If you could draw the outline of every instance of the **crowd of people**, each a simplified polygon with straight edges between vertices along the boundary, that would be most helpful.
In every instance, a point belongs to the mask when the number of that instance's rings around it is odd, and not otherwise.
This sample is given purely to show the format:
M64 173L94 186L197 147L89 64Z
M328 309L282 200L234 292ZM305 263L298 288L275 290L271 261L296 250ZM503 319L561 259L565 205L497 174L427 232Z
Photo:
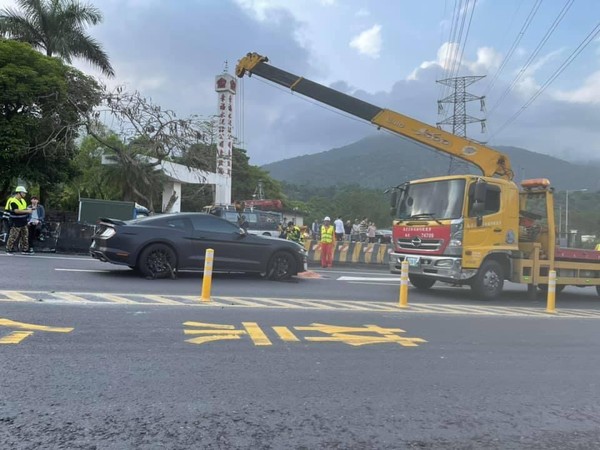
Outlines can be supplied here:
M360 242L365 243L375 243L377 229L374 222L365 217L362 220L357 218L353 222L347 219L345 223L339 215L333 223L335 236L336 241ZM320 240L320 228L321 224L315 220L311 226L311 237L316 240Z
M38 196L31 196L29 205L26 200L27 192L25 186L17 186L13 195L7 200L4 210L4 215L8 221L9 230L6 245L6 254L12 254L20 250L22 254L28 255L34 253L31 245L35 239L38 239L41 233L45 217L45 211L43 206L39 202Z

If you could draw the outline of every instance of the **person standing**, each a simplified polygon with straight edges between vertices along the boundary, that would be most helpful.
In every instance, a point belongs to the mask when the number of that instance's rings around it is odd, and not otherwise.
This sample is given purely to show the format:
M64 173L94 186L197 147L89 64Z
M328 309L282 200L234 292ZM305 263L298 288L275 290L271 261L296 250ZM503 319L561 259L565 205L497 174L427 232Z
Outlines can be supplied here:
M339 215L335 221L334 221L336 240L339 242L343 240L344 232L344 225L343 221Z
M6 245L6 254L14 254L15 245L20 243L22 254L34 253L29 249L29 240L27 224L28 222L28 215L32 213L32 210L27 208L27 203L25 199L27 192L23 186L17 186L14 196L9 198L4 209L9 212L10 226L9 236Z
M319 238L319 224L315 218L311 226L312 238L313 239L318 240Z
M374 223L375 222L370 222L368 228L367 227L367 232L368 242L371 243L375 243L376 231L376 227Z
M41 234L42 225L45 218L45 210L43 205L39 204L39 200L37 196L31 196L31 203L29 207L32 211L28 218L28 236L30 247L33 247L33 243L35 239L39 238Z
M350 241L350 237L352 230L352 225L350 220L347 220L344 225L344 229L345 239L346 241Z
M367 242L367 236L368 222L367 217L364 217L362 221L359 224L360 233L359 240L361 242Z
M328 267L332 267L333 259L333 250L335 239L335 235L334 237L335 230L334 226L330 224L330 219L327 215L324 219L323 225L321 227L320 239L321 249L321 267L325 268Z
M286 230L286 239L289 240L299 243L302 243L302 235L299 227L295 225L293 221L289 221Z
M351 237L351 242L358 242L359 240L360 234L360 230L359 219L357 218L352 226Z

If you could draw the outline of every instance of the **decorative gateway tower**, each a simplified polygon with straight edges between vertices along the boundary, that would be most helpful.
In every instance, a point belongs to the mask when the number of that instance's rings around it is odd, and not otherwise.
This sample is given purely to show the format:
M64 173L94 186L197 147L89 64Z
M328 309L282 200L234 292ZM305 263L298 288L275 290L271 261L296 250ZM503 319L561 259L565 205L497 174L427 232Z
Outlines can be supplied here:
M227 205L231 204L231 186L232 168L233 134L234 100L236 89L236 81L234 77L227 73L227 65L224 72L216 77L216 91L218 95L217 139L216 170L217 178L224 181L221 183L217 183L215 187L215 204Z

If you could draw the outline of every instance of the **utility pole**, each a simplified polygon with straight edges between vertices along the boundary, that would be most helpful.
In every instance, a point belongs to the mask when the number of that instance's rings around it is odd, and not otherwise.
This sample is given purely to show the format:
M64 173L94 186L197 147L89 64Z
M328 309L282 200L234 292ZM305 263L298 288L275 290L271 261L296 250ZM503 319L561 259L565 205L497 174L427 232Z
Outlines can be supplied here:
M484 133L486 129L485 124L485 119L481 119L470 116L466 112L466 103L471 101L480 100L481 111L485 111L485 96L476 96L467 92L466 87L484 78L484 76L466 76L460 77L449 78L436 81L453 89L453 93L446 97L438 101L438 114L442 114L444 110L443 104L453 104L453 115L435 124L441 129L443 125L452 125L452 134L467 138L467 124L478 122L481 123L481 132ZM452 173L454 158L451 158L448 174ZM460 162L466 166L465 174L468 170L468 163Z

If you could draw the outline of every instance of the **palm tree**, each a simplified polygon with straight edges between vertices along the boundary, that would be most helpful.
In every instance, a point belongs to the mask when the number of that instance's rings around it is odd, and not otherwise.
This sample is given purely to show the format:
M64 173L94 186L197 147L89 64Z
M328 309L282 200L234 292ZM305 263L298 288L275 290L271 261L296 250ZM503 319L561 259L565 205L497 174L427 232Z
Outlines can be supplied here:
M99 24L102 20L102 14L97 8L90 4L83 4L75 0L15 0L21 10L7 8L0 10L0 34L9 38L29 43L36 48L43 49L47 56L57 55L66 62L70 63L73 57L80 57L100 68L105 75L114 77L114 72L107 55L102 49L99 43L85 32L86 26Z

